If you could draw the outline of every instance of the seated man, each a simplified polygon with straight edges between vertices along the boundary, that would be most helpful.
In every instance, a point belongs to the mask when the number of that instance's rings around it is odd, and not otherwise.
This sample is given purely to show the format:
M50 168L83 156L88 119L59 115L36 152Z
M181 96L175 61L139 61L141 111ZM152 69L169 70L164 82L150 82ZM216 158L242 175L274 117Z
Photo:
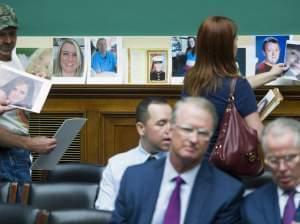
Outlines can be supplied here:
M296 215L296 206L299 206L300 198L300 122L294 119L280 118L269 123L263 130L261 140L265 155L265 161L272 173L274 182L272 182L261 187L246 197L242 205L242 210L243 223L252 224L256 224L260 223L267 224L274 224L278 223L289 224L293 223L292 221Z
M205 224L220 223L228 224L232 223L236 224L240 222L239 203L242 198L243 190L242 184L232 177L217 169L206 160L203 159L211 137L216 125L216 113L212 104L204 98L196 97L187 97L177 103L171 121L171 126L170 133L171 137L170 152L166 158L128 168L125 172L122 179L112 218L112 223L129 223L134 224L157 223L171 224L188 223L188 224L197 223Z
M103 173L103 176L100 185L100 190L98 198L95 204L95 208L103 210L114 210L114 203L119 189L119 185L124 172L127 167L138 164L143 163L147 160L161 158L165 153L163 152L168 150L170 141L169 134L169 129L172 109L165 99L158 97L149 97L141 101L137 107L136 112L136 127L140 138L140 142L138 146L126 152L118 154L109 159L108 163Z

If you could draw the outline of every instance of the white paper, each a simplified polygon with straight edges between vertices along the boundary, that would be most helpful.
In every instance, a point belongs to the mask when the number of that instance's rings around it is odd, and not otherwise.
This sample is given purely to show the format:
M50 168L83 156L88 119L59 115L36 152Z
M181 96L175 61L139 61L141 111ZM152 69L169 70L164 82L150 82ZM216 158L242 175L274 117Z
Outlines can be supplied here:
M83 118L72 118L70 119L66 119L63 123L58 129L55 135L53 136L55 137L57 141L57 145L55 149L48 154L44 154L39 157L34 163L32 167L32 169L41 169L50 170L54 169L56 165L59 161L72 142L72 141L85 123L87 119Z
M129 59L130 57L130 68L129 66L130 72L129 70L130 76L130 83L139 84L143 84L147 83L147 79L145 73L146 75L147 70L146 51L145 49L130 49L129 54L130 54Z

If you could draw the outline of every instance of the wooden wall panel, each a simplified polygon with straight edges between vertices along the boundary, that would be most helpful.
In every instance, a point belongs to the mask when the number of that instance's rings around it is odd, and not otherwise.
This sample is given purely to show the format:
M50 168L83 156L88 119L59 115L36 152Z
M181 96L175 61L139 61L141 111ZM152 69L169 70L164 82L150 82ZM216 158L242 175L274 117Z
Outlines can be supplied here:
M135 123L135 114L131 113L125 114L127 113L112 113L110 114L104 114L102 120L103 118L103 131L101 137L103 156L104 161L100 161L104 164L108 158L117 153L126 151L131 148L137 145L139 137L136 130Z
M106 164L108 158L117 153L122 152L138 144L138 136L135 127L135 109L140 100L147 96L164 96L172 106L180 97L181 85L54 85L44 107L42 114L53 113L53 114L68 113L80 114L88 119L80 134L80 150L79 161L84 162ZM287 87L279 87L285 99L273 113L268 118L266 122L277 117L286 116L300 119L300 91L299 87ZM260 88L255 91L258 100L264 96L268 89L268 87ZM35 126L43 125L43 123L34 123Z

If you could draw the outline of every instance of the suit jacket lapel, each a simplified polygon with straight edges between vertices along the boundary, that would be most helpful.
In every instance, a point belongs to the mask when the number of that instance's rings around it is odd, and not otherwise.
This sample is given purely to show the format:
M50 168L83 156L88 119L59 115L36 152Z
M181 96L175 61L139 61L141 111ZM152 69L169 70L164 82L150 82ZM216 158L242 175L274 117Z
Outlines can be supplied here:
M151 190L146 192L147 193L143 195L142 207L143 217L143 222L141 223L151 223L152 217L153 217L155 208L159 193L165 164L166 159L164 158L157 161L156 161L151 164L153 169L152 168L151 173L147 174L145 174L147 177L147 181L145 181L145 184L150 184L148 185L152 186Z
M296 211L295 220L293 221L300 222L300 202Z
M270 185L269 190L266 191L265 197L263 197L262 201L264 208L264 210L267 212L264 212L265 216L265 220L266 219L268 224L281 224L281 219L279 205L279 201L278 197L277 188L275 184L273 183L271 184Z
M190 197L189 203L186 214L184 223L192 224L193 223L199 223L199 220L202 220L206 213L205 211L206 205L205 201L208 199L208 195L209 189L210 189L212 184L210 180L211 180L211 171L208 166L207 161L203 161L201 165L200 169L197 174L192 191Z

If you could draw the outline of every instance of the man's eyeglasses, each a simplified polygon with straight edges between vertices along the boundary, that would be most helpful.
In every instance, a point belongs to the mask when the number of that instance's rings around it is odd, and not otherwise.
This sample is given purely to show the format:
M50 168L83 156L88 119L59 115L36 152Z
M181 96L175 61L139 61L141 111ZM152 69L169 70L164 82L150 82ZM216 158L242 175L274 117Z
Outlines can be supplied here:
M280 161L282 161L285 165L289 167L293 167L300 159L300 152L298 153L297 153L281 156L273 156L271 155L266 157L264 162L272 168L278 168L279 164L280 166Z
M181 130L184 135L189 136L194 133L196 132L198 138L204 139L205 140L209 140L212 135L212 132L206 129L202 128L193 128L189 126L185 125L175 125L177 128Z

